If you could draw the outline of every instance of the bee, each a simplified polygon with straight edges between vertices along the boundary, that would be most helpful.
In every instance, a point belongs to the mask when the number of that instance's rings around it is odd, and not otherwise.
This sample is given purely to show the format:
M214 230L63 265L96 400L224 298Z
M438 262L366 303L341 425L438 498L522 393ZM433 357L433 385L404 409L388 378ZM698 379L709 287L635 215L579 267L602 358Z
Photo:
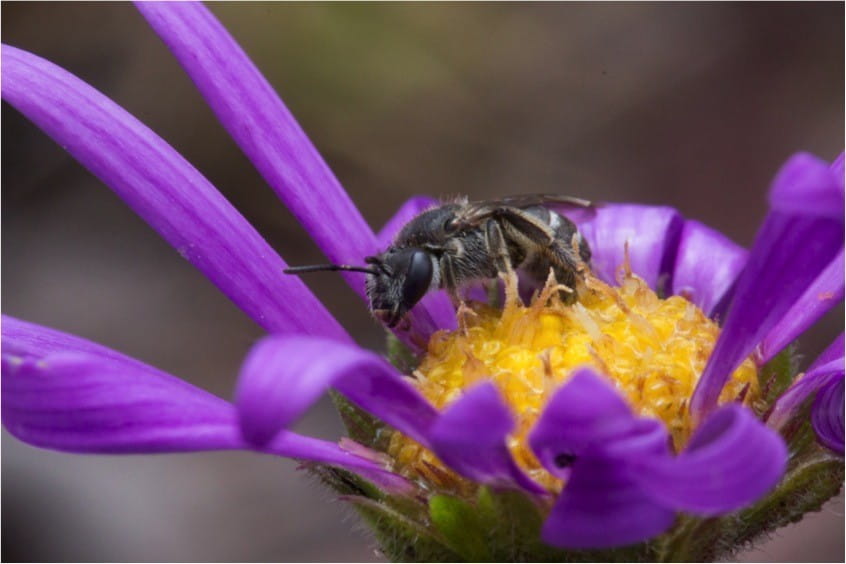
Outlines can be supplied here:
M554 210L592 213L593 207L589 201L569 197L549 195L525 195L487 201L469 202L465 199L441 205L423 212L410 221L401 229L388 249L377 255L363 258L367 266L317 265L288 268L284 272L292 274L320 271L351 271L367 273L366 292L373 315L392 328L430 291L444 288L456 303L460 301L459 291L472 282L496 278L519 269L541 283L547 279L551 269L558 283L572 288L591 258L591 251L572 220Z

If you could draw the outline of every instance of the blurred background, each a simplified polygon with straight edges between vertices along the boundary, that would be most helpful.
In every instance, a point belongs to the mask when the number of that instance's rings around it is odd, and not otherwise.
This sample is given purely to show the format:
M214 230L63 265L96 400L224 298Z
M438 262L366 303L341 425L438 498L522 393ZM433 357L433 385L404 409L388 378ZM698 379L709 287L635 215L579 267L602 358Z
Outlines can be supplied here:
M789 154L804 149L831 160L844 148L844 4L371 4L218 4L210 6L274 85L374 228L378 228L408 196L465 194L478 199L525 192L560 192L596 200L668 204L749 246L764 212L768 183ZM353 514L288 461L244 453L117 457L63 455L24 446L4 433L2 439L2 548L5 561L381 561ZM92 339L153 364L228 399L242 357L262 332L99 182L24 118L4 103L2 135L3 312ZM100 89L165 138L216 185L292 265L322 262L320 253L225 133L176 62L130 4L3 3L2 41L50 59ZM738 558L744 561L838 561L844 557L843 495L820 511ZM310 276L307 282L365 347L382 348L382 334L356 296L333 274ZM844 326L841 306L801 341L808 363ZM320 404L298 428L306 433L334 439L341 426L328 403Z

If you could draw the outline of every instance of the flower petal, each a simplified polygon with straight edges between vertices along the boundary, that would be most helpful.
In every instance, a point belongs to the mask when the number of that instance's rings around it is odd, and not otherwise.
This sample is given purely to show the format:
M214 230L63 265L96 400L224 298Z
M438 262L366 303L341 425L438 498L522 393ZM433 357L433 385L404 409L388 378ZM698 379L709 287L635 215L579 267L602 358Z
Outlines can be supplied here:
M837 174L837 164L832 166L815 156L805 153L800 153L791 157L781 170L778 178L771 190L769 199L772 210L794 215L809 215L815 217L825 217L842 222L844 218L844 196L842 175Z
M842 374L838 377L832 378L818 393L813 406L811 414L812 425L820 442L825 446L841 455L844 455L844 378Z
M349 336L300 280L282 275L285 263L249 224L206 179L162 139L106 97L64 70L32 54L4 45L2 49L2 97L42 129L120 196L127 204L261 326L272 331L314 334L350 341Z
M570 379L551 399L529 436L530 445L540 461L551 473L566 480L566 484L542 530L542 539L553 546L576 549L605 548L635 543L663 532L674 521L674 511L650 498L631 476L629 461L668 456L668 435L660 421L635 417L624 400L605 379L588 368L577 370Z
M652 500L632 478L626 468L615 460L598 456L580 457L574 464L571 476L542 528L542 537L545 543L561 548L576 549L591 549L608 548L636 543L660 534L672 524L675 518L675 511Z
M663 278L672 274L676 251L683 221L676 210L666 207L619 204L607 204L597 208L596 213L590 220L579 224L580 231L587 240L593 253L591 264L594 273L608 283L616 284L618 270L625 262L627 252L632 272L641 277L654 289L669 282Z
M238 448L237 428L234 424L235 411L230 404L169 375L135 363L117 362L101 356L81 353L57 353L35 361L3 354L2 404L4 425L15 437L33 445L74 452L137 453L225 449Z
M842 151L837 158L835 158L830 167L837 180L839 180L842 186L844 182L844 154Z
M248 449L253 448L242 439L234 407L226 401L139 361L83 339L4 316L3 327L2 421L7 430L22 441L39 447L81 453L103 453L116 454ZM336 444L291 433L283 433L259 450L269 454L308 460L349 469L392 491L408 490L406 481L371 461L346 451Z
M645 457L631 462L635 468L632 474L641 486L656 500L667 506L702 515L714 515L739 509L757 500L778 483L786 467L788 449L778 434L767 428L747 409L738 404L730 404L714 412L695 432L684 451L677 457Z
M774 208L768 215L757 236L744 272L740 277L721 334L691 399L691 413L698 421L715 408L719 395L729 375L761 342L805 292L809 286L832 261L843 246L842 204L839 218L833 218L826 210L825 215L810 215L817 208L802 205L801 200L812 196L830 200L826 193L841 191L825 163L794 157L783 167L774 181L771 198ZM792 201L796 208L789 207ZM809 167L815 170L804 171Z
M388 248L391 244L398 233L407 223L423 212L438 205L438 200L427 196L413 196L405 202L402 205L397 211L384 225L377 235L378 247L380 251Z
M82 353L99 355L119 361L131 363L139 362L111 349L76 336L25 321L6 315L2 315L2 324L0 328L2 332L2 351L3 355L19 357L23 359L39 359L55 353Z
M366 350L324 339L294 336L273 335L263 339L252 350L243 366L236 391L236 403L244 436L253 444L262 445L270 440L280 431L295 421L330 387L335 387L353 402L422 444L428 445L427 432L438 413L414 388L383 359Z
M720 233L694 220L687 220L682 229L672 282L672 294L683 295L710 316L733 286L747 259L747 251Z
M809 368L809 371L837 359L844 359L844 333L841 333L814 361Z
M435 452L440 459L458 473L474 481L495 487L516 487L538 494L545 494L546 490L533 481L521 471L513 459L506 445L507 435L514 429L514 421L493 384L485 382L469 390L459 399L445 410L433 425L430 432L430 441Z
M844 360L842 356L821 364L815 364L814 368L799 377L776 401L766 419L768 426L779 430L792 418L797 414L807 400L832 381L844 376Z
M626 402L606 380L589 368L576 370L567 382L551 398L529 435L529 443L533 451L545 468L555 475L562 475L561 455L579 457L595 445L604 445L615 439L627 436L636 428L637 422Z
M844 298L844 252L842 248L840 252L809 286L798 300L769 332L761 345L761 356L762 362L767 362L776 355L812 325L821 317Z

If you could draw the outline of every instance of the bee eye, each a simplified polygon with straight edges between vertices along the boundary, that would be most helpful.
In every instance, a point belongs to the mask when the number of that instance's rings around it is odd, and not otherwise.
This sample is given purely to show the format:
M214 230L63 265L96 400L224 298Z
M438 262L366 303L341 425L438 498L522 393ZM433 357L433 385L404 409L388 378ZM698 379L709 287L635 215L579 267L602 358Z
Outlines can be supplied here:
M402 290L402 296L404 304L408 307L410 307L417 303L427 292L431 283L433 272L432 262L428 254L420 250L416 250L411 256L408 264L408 268Z
M450 232L455 230L456 226L455 218L452 216L448 216L445 220L443 224L443 231Z

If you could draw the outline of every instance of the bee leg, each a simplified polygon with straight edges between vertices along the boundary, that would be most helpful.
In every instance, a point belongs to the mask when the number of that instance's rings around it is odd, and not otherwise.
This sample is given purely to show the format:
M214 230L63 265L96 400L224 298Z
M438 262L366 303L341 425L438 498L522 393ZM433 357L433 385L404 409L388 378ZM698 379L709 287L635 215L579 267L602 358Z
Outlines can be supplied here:
M486 222L485 229L486 242L489 251L494 258L496 267L499 273L506 274L513 272L509 251L506 241L499 224L496 220L491 219Z
M492 219L487 221L485 228L486 241L489 251L494 258L494 263L501 278L503 279L505 288L505 305L514 304L518 303L520 300L518 292L518 278L511 261L511 258L507 244L498 221Z

